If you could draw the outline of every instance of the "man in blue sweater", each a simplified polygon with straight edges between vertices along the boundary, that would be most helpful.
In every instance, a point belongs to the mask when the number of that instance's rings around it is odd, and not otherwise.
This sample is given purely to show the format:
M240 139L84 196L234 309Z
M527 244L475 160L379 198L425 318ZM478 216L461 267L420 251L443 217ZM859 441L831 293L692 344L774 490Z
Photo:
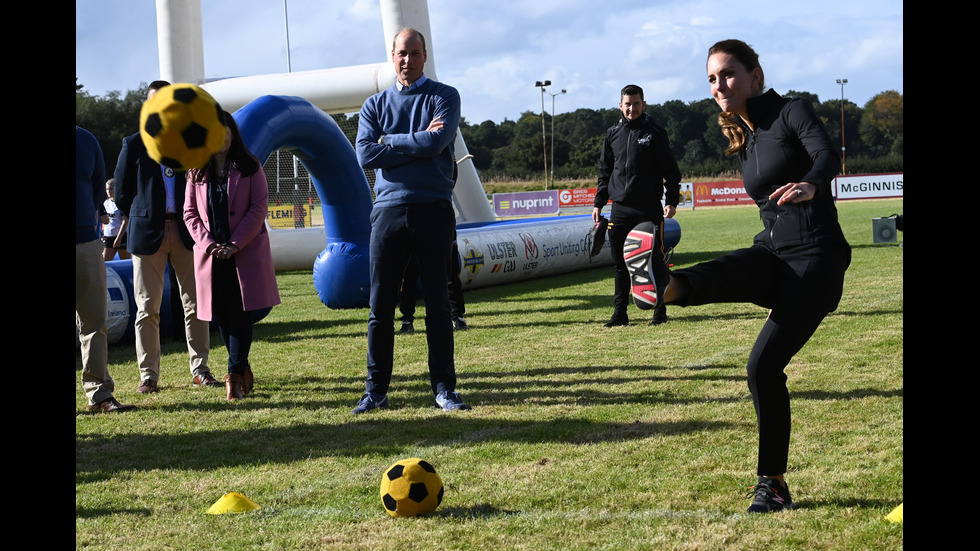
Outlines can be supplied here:
M358 414L389 405L387 396L393 368L394 319L400 285L410 256L414 253L418 260L426 312L426 330L430 379L436 407L448 411L469 409L456 391L453 332L450 316L447 272L455 229L455 215L452 202L455 139L460 119L460 98L454 88L427 78L422 72L427 56L424 38L418 30L405 28L395 36L391 54L397 77L395 85L367 99L360 110L356 152L361 167L375 170L375 203L371 213L370 264L371 289L368 339L366 392L352 412Z

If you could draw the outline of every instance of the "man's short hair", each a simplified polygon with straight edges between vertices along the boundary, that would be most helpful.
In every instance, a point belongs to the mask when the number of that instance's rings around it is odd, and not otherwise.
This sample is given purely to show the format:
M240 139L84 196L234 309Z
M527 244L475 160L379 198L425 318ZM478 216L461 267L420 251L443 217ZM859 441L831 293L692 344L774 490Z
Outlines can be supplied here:
M643 90L640 86L633 84L629 84L622 89L620 97L636 95L640 96L641 100L644 100L644 95Z
M426 49L426 44L424 35L419 31L413 28L405 27L398 32L393 39L392 48L393 52L395 48L395 42L398 36L404 33L412 34L419 38L421 42L423 51L427 50Z
M171 84L170 82L163 80L155 80L148 85L147 91L154 90L158 90L162 88Z

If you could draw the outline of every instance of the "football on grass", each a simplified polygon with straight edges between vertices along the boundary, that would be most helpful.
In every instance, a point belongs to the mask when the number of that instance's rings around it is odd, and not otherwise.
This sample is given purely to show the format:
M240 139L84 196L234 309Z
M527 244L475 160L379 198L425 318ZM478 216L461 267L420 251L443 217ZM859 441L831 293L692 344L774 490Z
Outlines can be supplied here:
M397 517L407 517L428 514L435 510L441 502L444 494L444 487L441 479L431 464L419 458L412 458L399 461L387 469L381 478L380 493L383 506L390 515Z
M225 129L220 118L220 107L211 95L198 86L187 83L179 83L161 88L142 106L140 116L140 132L142 140L151 158L166 167L178 170L203 167L210 160L211 156L223 147L225 140Z

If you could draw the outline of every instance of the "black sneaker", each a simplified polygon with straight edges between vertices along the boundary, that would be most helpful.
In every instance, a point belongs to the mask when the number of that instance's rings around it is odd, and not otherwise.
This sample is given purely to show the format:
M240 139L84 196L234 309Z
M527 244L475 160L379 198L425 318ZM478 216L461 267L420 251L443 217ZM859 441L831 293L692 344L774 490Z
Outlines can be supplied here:
M464 318L460 317L453 320L453 327L455 331L461 331L470 329L468 325Z
M616 315L614 314L610 320L604 324L604 327L608 328L620 326L629 326L629 320L627 316L623 315Z
M353 414L358 415L376 409L384 408L388 406L388 400L386 395L378 395L369 393L365 393L352 411Z
M654 237L658 228L655 223L647 221L639 224L630 231L624 245L624 260L630 272L633 300L638 308L647 310L656 308L660 303L659 298L663 293L669 283L670 274L668 269L660 258L654 258L653 249Z
M435 407L446 411L465 410L472 409L469 405L463 403L458 393L454 391L442 391L437 394L435 398Z
M404 334L414 333L415 329L412 321L403 321L400 330L399 328L399 333Z
M770 479L760 476L757 485L751 488L746 498L754 498L752 503L747 512L752 513L763 513L780 511L786 509L793 509L794 507L788 487L788 485L784 486L778 481L774 479Z
M653 318L649 325L654 326L664 324L668 322L668 318L666 312L666 306L658 306L654 311Z

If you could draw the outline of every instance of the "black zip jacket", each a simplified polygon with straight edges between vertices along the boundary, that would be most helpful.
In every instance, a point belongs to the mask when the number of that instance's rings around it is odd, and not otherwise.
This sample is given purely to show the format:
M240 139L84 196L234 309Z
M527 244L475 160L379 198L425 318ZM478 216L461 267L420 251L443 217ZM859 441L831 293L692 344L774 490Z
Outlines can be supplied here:
M660 203L665 196L667 205L678 206L681 174L671 151L666 131L654 122L648 114L644 114L634 121L628 121L624 118L607 130L599 163L598 176L598 187L594 203L594 207L603 208L609 200L634 208L654 211L661 219L664 213Z
M776 250L797 245L824 242L846 243L838 218L831 185L840 168L840 159L824 127L809 102L801 99L784 98L772 90L749 99L747 103L748 118L755 126L755 132L746 131L748 135L746 146L739 155L746 192L760 208L760 215L765 229L755 237L755 242ZM789 182L807 182L817 187L813 200L777 205L777 199L769 199L769 194Z

